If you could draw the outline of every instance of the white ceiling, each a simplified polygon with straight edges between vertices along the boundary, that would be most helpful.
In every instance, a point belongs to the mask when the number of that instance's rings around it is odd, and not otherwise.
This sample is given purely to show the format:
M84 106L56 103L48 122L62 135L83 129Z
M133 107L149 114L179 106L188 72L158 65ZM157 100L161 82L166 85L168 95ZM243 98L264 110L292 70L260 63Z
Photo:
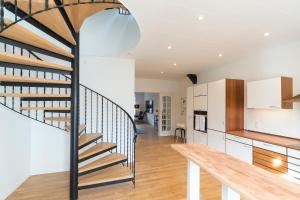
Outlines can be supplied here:
M136 47L130 51L129 55L136 59L136 73L137 77L153 78L176 78L181 77L188 73L196 73L234 61L254 51L265 47L277 43L300 39L300 0L190 0L149 0L145 1L137 0L122 0L136 19L139 25L141 34L140 41ZM204 20L198 21L198 15L204 15ZM264 32L271 32L268 38L264 37ZM167 49L168 45L173 46L172 50ZM218 57L219 52L223 54L223 57ZM172 66L175 61L177 66ZM165 74L161 74L162 70Z

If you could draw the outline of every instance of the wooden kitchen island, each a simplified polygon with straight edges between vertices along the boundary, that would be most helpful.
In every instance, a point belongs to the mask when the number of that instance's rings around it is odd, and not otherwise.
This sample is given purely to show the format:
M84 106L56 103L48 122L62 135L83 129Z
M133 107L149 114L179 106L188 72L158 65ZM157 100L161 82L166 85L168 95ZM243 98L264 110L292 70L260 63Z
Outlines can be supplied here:
M204 170L219 180L222 184L222 200L240 200L240 195L249 200L300 200L300 185L289 181L279 176L237 159L224 153L215 150L205 145L200 145L189 144L185 145L175 144L171 147L188 159L188 183L187 200L200 200L200 169Z

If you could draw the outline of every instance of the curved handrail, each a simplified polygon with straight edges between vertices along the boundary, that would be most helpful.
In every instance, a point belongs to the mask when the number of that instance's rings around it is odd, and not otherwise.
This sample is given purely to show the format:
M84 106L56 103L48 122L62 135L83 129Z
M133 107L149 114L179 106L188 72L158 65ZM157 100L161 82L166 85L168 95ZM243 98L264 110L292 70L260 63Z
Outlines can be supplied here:
M1 19L0 20L0 32L1 32L14 25L21 21L31 18L35 15L51 10L56 9L72 6L88 4L100 4L98 3L107 4L118 4L122 6L123 7L117 8L120 9L120 8L126 10L126 12L118 10L120 14L128 15L128 13L130 14L129 10L120 2L117 0L113 0L110 2L105 1L107 0L100 1L96 1L92 0L89 2L82 2L70 3L66 3L61 5L57 5L53 7L49 7L32 13L27 15L24 17L17 19L16 19L10 24L9 25L5 24L4 23L3 19ZM5 2L3 6L5 7L6 4L10 4L10 2ZM0 12L3 14L3 11ZM4 17L2 16L0 16L2 18ZM112 9L114 9L113 7Z

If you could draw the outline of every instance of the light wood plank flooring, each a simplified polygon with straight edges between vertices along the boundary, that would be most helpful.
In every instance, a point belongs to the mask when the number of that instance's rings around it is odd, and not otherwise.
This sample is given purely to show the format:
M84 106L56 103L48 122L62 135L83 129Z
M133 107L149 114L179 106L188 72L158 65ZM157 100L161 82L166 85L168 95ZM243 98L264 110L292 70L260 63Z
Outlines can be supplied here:
M99 199L104 200L181 200L186 199L186 160L170 148L170 144L174 143L173 137L158 137L154 130L149 125L139 125L143 127L144 133L138 137L137 150L137 163L136 170L137 176L135 189L132 183L128 183L80 191L79 194L80 200L95 200ZM54 174L43 175L30 177L18 190L7 199L12 200L68 200L68 173L58 173ZM206 173L202 171L201 176L202 185L201 186L202 200L219 200L221 191L220 183Z

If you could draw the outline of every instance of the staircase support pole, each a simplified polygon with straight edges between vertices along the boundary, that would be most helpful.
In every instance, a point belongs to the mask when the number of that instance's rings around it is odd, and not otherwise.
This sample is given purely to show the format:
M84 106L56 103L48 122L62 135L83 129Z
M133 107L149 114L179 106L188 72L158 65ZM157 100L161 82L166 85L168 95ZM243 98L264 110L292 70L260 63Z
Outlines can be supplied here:
M79 97L80 93L79 88L80 87L79 82L79 32L74 35L76 36L75 41L76 39L77 45L71 49L74 56L74 58L72 64L73 71L72 74L71 105L71 126L70 155L70 200L77 200L78 198L78 135L79 129L78 131L79 123Z

